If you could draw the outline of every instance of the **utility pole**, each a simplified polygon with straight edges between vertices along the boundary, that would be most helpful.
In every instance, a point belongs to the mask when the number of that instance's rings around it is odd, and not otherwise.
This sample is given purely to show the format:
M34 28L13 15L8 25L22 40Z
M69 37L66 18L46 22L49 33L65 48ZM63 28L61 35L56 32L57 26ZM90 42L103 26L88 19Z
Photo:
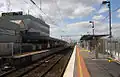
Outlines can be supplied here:
M112 33L111 28L112 30L111 23L111 5L110 0L108 5L109 9L109 25L110 29L109 27L110 33L110 38L112 38Z
M111 32L112 26L111 25L112 21L111 23L112 20L111 15L111 2L109 1L103 1L102 4L108 4L109 12L109 32L110 44L110 53L112 58L112 49L111 51L112 44L111 46L112 43L112 39L111 41L112 35L112 30Z
M40 0L40 8L42 11L42 1Z
M10 4L11 6L10 0L6 0L7 8L7 12L10 12Z

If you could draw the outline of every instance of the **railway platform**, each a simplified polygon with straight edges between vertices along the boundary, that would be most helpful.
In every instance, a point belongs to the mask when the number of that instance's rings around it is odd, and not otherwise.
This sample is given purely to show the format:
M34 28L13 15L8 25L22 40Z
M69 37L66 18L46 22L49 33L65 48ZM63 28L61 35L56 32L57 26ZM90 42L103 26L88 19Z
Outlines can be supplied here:
M74 49L73 53L68 64L68 66L67 66L65 71L63 77L120 77L120 72L119 68L120 70L120 65L118 63L114 62L109 62L108 59L103 58L105 59L99 58L101 59L95 59L95 57L94 53L93 53L89 51L79 47L79 45L76 45ZM102 55L101 56L102 58Z

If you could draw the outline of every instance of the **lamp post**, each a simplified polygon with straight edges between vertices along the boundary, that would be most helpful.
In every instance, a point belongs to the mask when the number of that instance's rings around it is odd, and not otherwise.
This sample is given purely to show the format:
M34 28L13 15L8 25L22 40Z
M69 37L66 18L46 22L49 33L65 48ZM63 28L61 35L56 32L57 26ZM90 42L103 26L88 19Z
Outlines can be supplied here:
M94 21L89 21L89 23L92 23L93 37L93 47L95 50L96 46L97 45L95 45L97 41L96 42L95 36L95 32L94 25ZM98 57L98 51L95 51L95 56L97 60Z
M93 33L93 40L94 38L94 22L93 21L89 21L89 23L92 23L92 27Z
M111 19L112 21L111 16L111 5L110 1L104 1L101 3L105 5L106 3L109 9L109 32L110 44L110 53L112 58L111 47L112 39L111 41L112 36L112 33L111 28L112 30L111 23Z
M109 12L109 38L113 37L112 36L112 33L111 28L112 30L111 23L111 5L110 1L103 1L102 4L108 4Z

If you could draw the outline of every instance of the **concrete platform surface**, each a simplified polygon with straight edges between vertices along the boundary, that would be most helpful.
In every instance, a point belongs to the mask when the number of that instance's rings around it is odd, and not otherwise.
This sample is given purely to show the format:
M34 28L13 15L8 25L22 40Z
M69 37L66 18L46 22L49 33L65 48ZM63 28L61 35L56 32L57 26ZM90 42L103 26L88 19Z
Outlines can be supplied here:
M90 77L90 75L88 71L84 61L81 55L80 54L80 49L77 44L75 47L72 55L69 62L64 74L63 77Z
M108 62L108 59L101 58L97 59L95 59L95 57L94 53L91 53L90 51L80 48L77 44L74 49L73 53L67 67L67 69L66 69L63 77L120 77L120 64L119 64L115 62Z
M80 53L84 59L85 62L89 72L91 76L92 77L120 77L120 65L115 62L108 62L108 60L106 59L92 59L94 55L89 52L86 52L81 50Z

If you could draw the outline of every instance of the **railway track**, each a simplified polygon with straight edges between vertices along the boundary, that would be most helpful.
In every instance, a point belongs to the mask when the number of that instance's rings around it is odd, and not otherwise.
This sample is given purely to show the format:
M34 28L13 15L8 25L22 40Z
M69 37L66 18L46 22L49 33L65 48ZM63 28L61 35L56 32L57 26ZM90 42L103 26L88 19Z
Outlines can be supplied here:
M64 71L68 61L72 52L72 49L68 48L69 49L66 49L60 52L49 56L42 60L38 61L38 62L24 68L22 68L6 75L2 76L3 77L51 77L49 76L53 77L55 77L57 76L55 75L60 75L58 76L57 77L61 77ZM53 75L55 76L50 76Z
M50 63L50 60L48 64L41 65L37 68L33 70L27 74L22 77L62 77L63 74L66 66L71 55L72 51L69 51L73 49L68 49L63 52L65 53L62 53L56 56L57 58L58 59L54 59L55 61L52 60Z
M29 66L23 68L13 68L7 71L1 71L0 77L15 77L15 75L14 74L17 74L19 75L33 69L33 68L36 68L37 66L45 62L47 60L55 56L56 54L53 54L53 55L52 54L48 56L45 57L42 57L46 59L40 59L40 61L38 61L38 62L34 63ZM21 72L21 71L24 71L24 72ZM12 76L13 74L14 76ZM20 73L19 72L20 72ZM17 77L17 76L16 77Z
M56 64L44 75L41 77L63 77L64 72L69 60L72 53L72 52L65 54L60 61Z

